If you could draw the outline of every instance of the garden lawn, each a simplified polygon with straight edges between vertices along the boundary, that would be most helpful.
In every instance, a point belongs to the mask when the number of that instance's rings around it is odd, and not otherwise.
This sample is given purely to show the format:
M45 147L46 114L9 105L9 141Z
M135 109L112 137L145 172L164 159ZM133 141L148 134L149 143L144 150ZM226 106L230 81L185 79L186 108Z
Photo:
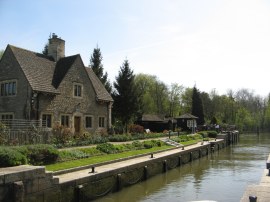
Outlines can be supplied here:
M46 165L46 170L51 171L56 171L73 168L83 166L94 164L101 163L118 159L125 158L142 154L152 153L153 152L160 151L168 149L173 148L173 146L163 145L165 146L158 147L154 147L149 149L145 149L129 151L120 153L113 154L109 154L97 156L75 160L64 162L57 163L48 165Z

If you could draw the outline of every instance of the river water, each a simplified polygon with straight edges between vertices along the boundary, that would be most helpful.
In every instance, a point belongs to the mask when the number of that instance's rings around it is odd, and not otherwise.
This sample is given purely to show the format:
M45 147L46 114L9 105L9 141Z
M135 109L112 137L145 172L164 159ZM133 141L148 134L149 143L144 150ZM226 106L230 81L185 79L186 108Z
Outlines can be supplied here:
M239 143L225 148L210 155L194 161L191 163L171 170L166 173L155 176L146 181L139 183L127 188L123 188L120 192L114 193L98 200L98 201L113 202L129 202L136 201L147 202L160 201L175 202L173 201L181 202L201 200L211 200L221 202L236 202L240 200L247 186L254 184L258 184L260 180L266 165L266 160L270 152L270 134L260 134L259 136L256 134L241 134Z

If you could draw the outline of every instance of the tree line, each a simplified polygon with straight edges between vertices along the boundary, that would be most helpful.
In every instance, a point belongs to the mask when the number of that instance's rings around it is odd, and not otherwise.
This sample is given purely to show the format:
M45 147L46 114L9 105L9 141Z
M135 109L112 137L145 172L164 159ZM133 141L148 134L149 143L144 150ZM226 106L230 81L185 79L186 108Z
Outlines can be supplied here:
M208 93L202 92L195 86L191 88L175 83L168 85L161 81L154 75L142 74L134 74L130 67L129 61L125 59L120 69L118 75L110 88L107 88L109 82L107 79L107 73L102 74L103 71L102 58L100 50L97 46L91 55L90 66L101 80L114 99L113 116L114 124L119 123L125 127L139 118L143 114L163 114L169 117L176 117L186 113L190 113L198 117L198 125L213 124L218 124L222 126L235 125L240 131L253 131L258 130L270 131L270 95L265 98L254 93L254 91L247 89L241 89L234 92L231 88L225 95L219 95L215 89Z
M186 113L190 113L198 117L198 125L210 124L229 125L236 125L240 131L253 131L257 130L266 131L270 131L270 93L266 98L255 94L252 90L244 88L236 91L228 90L226 94L219 95L215 89L210 92L202 92L195 86L192 88L175 83L168 85L156 77L158 76L139 73L135 75L130 67L128 59L124 60L113 83L108 80L108 73L104 71L102 62L103 58L100 48L97 46L91 54L89 65L104 85L107 90L112 96L114 100L113 109L113 125L127 129L128 125L135 121L144 114L162 114L171 117L176 117ZM47 53L47 43L42 51L43 55ZM0 51L0 59L4 52Z

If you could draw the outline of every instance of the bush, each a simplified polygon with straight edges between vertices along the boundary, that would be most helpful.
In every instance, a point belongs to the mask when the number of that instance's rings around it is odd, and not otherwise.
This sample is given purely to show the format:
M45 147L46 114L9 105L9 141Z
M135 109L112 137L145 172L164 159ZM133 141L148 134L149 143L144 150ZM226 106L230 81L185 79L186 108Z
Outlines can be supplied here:
M38 145L31 145L27 146L27 156L29 160L29 163L33 165L44 165L54 163L56 162L59 155L59 153L57 149L50 145L40 144Z
M103 152L102 152L95 147L91 147L89 148L84 148L78 149L81 151L89 155L90 156L97 156L103 154Z
M131 135L127 134L124 134L120 135L113 135L108 137L108 140L111 142L122 142L129 141L133 139Z
M149 149L153 147L153 145L150 141L146 141L143 143L144 147L144 148Z
M206 131L201 131L197 133L201 135L202 135L203 138L207 138L208 136L208 132Z
M144 141L143 144L146 149L149 149L153 147L159 147L163 145L163 144L164 143L159 140L151 140L149 141Z
M218 133L215 131L207 131L208 133L208 137L212 138L216 138Z
M59 124L55 124L57 125L54 125L52 130L53 138L56 144L64 144L71 140L73 135L70 128L68 128Z
M113 144L109 143L104 143L97 145L97 146L96 148L101 151L108 154L111 154L116 152L116 149Z
M144 133L144 127L139 125L133 124L132 123L129 127L129 132L132 134L139 134Z
M0 147L0 167L6 167L13 166L22 165L27 163L27 158L23 154L18 151L15 150L11 148L5 147Z
M89 157L90 155L85 153L85 152L78 150L63 150L65 151L60 151L59 154L59 159L60 163L62 160L63 162L66 161L78 159L85 158Z
M143 143L137 140L135 141L133 141L132 144L136 149L140 149L143 148Z

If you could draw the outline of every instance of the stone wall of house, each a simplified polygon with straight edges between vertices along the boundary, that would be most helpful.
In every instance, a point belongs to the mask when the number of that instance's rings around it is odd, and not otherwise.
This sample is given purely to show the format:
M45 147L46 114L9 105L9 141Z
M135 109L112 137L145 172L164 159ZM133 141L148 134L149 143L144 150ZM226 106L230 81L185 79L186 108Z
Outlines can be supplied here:
M7 48L0 62L0 83L1 81L10 80L16 80L17 84L17 92L15 96L0 96L0 113L6 112L10 113L14 113L13 114L14 119L22 119L26 118L31 115L30 114L31 109L30 106L30 102L32 91L31 93L31 88L24 75L10 48Z
M98 117L105 117L105 123L107 123L106 119L108 118L108 108L107 103L98 103L96 100L95 92L82 62L78 57L74 63L65 76L58 88L61 93L54 96L40 95L39 101L40 117L41 119L42 113L49 113L53 115L53 122L61 122L61 115L70 115L70 127L74 127L74 116L78 116L81 117L81 127L84 131L85 121L85 116L93 116L93 127L88 132L95 132L98 128ZM73 88L74 84L82 84L82 97L78 98L73 96ZM107 128L107 125L104 126Z

